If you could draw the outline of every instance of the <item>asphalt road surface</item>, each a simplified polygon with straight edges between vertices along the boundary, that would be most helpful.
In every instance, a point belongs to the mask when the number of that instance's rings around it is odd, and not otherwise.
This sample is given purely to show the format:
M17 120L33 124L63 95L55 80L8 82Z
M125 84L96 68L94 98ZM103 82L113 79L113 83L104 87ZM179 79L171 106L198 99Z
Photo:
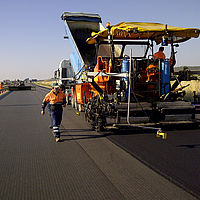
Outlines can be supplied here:
M175 129L170 131L164 131L168 136L167 140L163 140L159 138L156 138L155 131L149 131L121 132L109 135L108 138L142 162L163 176L187 190L200 194L200 155L200 129L186 130L177 130Z
M83 146L77 146L77 143L85 145L85 149L91 148L85 141L90 142L107 138L129 153L129 155L136 158L157 173L161 175L179 187L174 190L178 192L181 187L180 195L185 191L193 196L187 196L183 199L191 199L200 198L200 172L199 168L200 164L200 133L199 129L186 130L186 127L181 127L182 130L173 129L164 131L169 135L166 141L156 137L155 131L140 130L128 131L123 130L114 132L107 131L102 134L96 134L89 128L85 129L85 123L82 113L80 117L75 115L75 112L70 105L65 108L63 115L63 120L61 128L61 143L56 143L48 126L50 121L47 112L45 116L40 115L41 102L45 94L51 89L46 89L41 87L37 87L36 91L17 91L9 92L0 96L0 140L1 168L0 199L55 199L59 197L58 199L129 199L134 194L129 194L127 185L123 191L116 190L117 186L110 183L111 177L108 181L102 174L105 166L99 169L93 170L94 165L98 165L90 160L96 152L82 156L80 152L83 151ZM133 199L146 199L142 197L144 191L137 190L139 197ZM165 194L165 188L163 191L163 198L159 197L161 199L170 199L170 194ZM155 197L149 196L149 199L156 199L157 189L154 188ZM91 194L87 194L83 193L90 187ZM71 188L79 190L79 193L73 192ZM75 169L80 168L81 161L83 171ZM144 174L149 170L145 167ZM112 176L112 174L109 170L108 176ZM148 177L146 177L144 184L148 181ZM66 145L67 140L72 142ZM126 173L120 168L122 174ZM81 186L85 181L85 187ZM129 188L134 192L135 188ZM113 159L114 155L109 155ZM117 178L113 174L113 179ZM99 179L94 179L97 175ZM88 178L79 178L84 176ZM71 153L69 152L73 152L73 158ZM96 162L103 162L102 160Z

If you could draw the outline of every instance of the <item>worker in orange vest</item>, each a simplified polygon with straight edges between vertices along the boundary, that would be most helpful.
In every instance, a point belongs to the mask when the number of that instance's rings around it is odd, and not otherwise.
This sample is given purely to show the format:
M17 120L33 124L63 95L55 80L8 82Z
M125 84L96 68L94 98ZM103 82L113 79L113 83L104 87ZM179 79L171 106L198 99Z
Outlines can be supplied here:
M0 84L0 90L4 89L3 88L3 84L1 82ZM0 91L0 95L2 92L3 91Z
M45 97L43 101L42 106L41 115L44 115L45 113L45 108L49 102L50 104L50 115L52 123L53 129L53 133L57 143L60 139L60 129L59 131L60 124L62 120L62 113L63 111L62 106L65 107L66 107L66 98L65 94L61 91L59 86L58 83L53 83L52 86L52 91L49 92Z
M148 81L158 81L159 75L159 71L156 65L154 64L150 64L146 69L147 73Z
M160 47L158 52L156 52L153 56L154 59L165 59L165 54L163 53L164 49L164 47Z
M146 69L147 73L148 81L152 80L153 81L158 81L159 76L159 72L158 67L154 62L154 64L150 64ZM153 58L156 59L165 59L165 54L163 53L164 49L164 47L160 47L158 52L154 53Z

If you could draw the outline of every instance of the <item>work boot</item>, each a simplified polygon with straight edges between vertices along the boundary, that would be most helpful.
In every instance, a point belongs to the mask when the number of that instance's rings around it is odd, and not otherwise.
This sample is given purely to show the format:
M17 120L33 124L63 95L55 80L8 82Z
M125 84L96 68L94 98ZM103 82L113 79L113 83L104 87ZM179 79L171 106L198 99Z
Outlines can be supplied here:
M54 127L51 125L49 125L49 128L52 129Z

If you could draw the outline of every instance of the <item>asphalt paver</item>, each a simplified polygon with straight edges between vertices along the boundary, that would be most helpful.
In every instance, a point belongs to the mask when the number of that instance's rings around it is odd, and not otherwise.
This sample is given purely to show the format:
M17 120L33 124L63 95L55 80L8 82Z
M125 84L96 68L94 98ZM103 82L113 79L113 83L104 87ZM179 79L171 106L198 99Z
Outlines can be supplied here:
M1 157L0 172L1 177L0 186L0 199L88 199L121 199L196 199L196 198L157 173L140 162L128 153L113 143L104 136L90 129L83 120L76 116L75 110L68 106L64 110L61 128L61 141L56 143L49 127L50 119L48 113L44 116L40 115L41 104L44 95L49 91L38 87L35 91L17 91L9 92L4 96L0 98L0 153Z

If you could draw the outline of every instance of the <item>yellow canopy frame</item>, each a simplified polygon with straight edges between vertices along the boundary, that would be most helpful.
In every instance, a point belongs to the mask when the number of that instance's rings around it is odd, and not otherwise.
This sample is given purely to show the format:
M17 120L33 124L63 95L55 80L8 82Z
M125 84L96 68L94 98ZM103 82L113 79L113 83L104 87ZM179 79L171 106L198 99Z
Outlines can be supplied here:
M163 24L159 23L155 23L135 22L122 22L118 24L111 27L110 33L113 37L113 39L123 39L140 40L149 39L154 41L158 44L161 43L163 36L168 39L168 40L170 44L173 40L173 43L178 43L186 41L193 37L198 39L200 32L200 30L195 28L182 28ZM96 43L97 38L99 40L107 39L108 37L108 29L95 33L93 32L91 37L87 39L88 44L92 44Z

